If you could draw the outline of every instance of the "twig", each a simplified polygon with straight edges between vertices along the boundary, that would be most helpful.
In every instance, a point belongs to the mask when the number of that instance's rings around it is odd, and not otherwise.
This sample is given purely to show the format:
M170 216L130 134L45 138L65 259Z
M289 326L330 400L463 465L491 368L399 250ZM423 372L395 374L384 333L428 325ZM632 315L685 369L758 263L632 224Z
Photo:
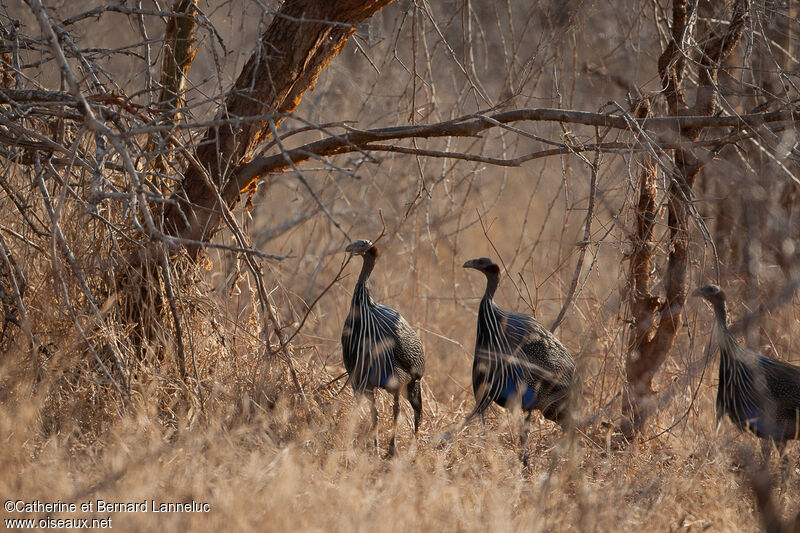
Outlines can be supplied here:
M182 380L186 381L186 366L185 349L183 341L183 330L176 302L176 297L173 285L169 260L165 247L161 246L161 268L170 309L173 319L175 330L175 336L177 347L177 356L180 375ZM198 389L201 384L198 382Z
M314 200L322 211L331 222L349 241L350 239L348 234L336 220L318 196L300 171L288 155L280 139L274 122L269 120L269 125L273 138L281 151L281 156L286 158L286 160L294 171L298 179L309 192Z
M333 286L336 283L341 279L342 272L344 271L352 256L348 256L343 262L339 270L332 280L317 296L307 308L305 313L298 326L289 338L282 342L283 343L274 350L277 351L285 349L289 344L299 333L302 329L307 319L315 306L319 301Z
M550 331L554 332L562 322L568 310L573 304L573 300L584 261L587 248L591 242L591 227L594 216L596 193L596 187L600 164L601 156L601 152L597 149L593 163L590 166L591 171L589 199L583 238L579 244L581 248L573 276L563 305L557 317L551 326Z

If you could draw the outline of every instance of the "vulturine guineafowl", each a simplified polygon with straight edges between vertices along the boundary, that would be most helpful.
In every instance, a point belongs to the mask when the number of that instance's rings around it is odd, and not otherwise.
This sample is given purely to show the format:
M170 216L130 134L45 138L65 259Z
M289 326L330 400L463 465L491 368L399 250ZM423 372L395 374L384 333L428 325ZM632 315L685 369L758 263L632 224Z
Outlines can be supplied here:
M736 426L745 431L752 431L760 437L772 439L781 447L786 440L800 438L800 367L775 359L763 356L739 344L728 329L727 305L725 292L715 285L706 285L694 291L693 295L703 297L713 306L715 317L714 340L720 350L719 382L716 403L716 415L718 421L726 414Z
M503 311L494 304L493 297L500 279L500 267L488 258L468 260L462 267L475 269L485 273L487 280L486 290L479 307L472 379L476 405L468 420L480 415L494 402L504 407L520 407L525 411L540 410L546 418L563 424L567 416L569 394L574 382L575 363L572 357L560 341L540 323L533 318L523 314Z
M379 254L377 247L369 240L358 240L347 246L346 251L363 257L363 266L353 292L350 310L345 322L342 334L343 358L345 367L349 375L348 380L357 395L367 395L371 401L372 415L372 430L376 429L378 414L375 404L374 388L382 388L394 395L393 417L394 427L389 453L393 454L395 450L396 425L400 406L400 392L405 387L408 399L414 412L414 430L417 434L422 414L422 405L420 381L423 375L425 363L423 348L418 336L405 319L394 309L374 302L370 296L367 282Z

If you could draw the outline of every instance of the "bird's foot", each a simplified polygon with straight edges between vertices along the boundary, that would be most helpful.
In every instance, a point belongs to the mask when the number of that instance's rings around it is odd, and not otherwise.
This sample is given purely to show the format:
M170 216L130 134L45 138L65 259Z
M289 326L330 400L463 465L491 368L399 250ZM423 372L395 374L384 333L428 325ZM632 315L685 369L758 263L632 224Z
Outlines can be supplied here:
M430 436L429 440L435 447L437 449L442 449L446 444L452 437L452 431L447 431L439 435Z
M530 465L530 454L529 449L526 447L520 451L518 455L523 467L523 471L528 469Z

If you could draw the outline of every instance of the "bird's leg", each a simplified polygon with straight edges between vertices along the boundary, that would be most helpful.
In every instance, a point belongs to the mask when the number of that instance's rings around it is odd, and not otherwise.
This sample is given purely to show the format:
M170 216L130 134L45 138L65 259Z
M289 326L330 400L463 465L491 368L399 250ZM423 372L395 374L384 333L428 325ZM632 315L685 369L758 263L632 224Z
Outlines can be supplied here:
M367 435L373 434L373 442L376 452L378 449L378 435L377 431L378 419L378 411L376 405L375 393L374 389L366 389L363 394L368 397L370 403L371 417L371 423Z
M414 434L417 435L422 415L421 385L419 380L414 380L408 384L407 388L408 398L414 412Z
M769 438L764 438L759 439L760 449L763 463L768 466L772 453L773 445L774 447L773 440Z
M371 431L374 435L374 444L376 452L377 452L379 448L378 441L378 412L376 404L375 393L373 389L371 396L371 406L372 420Z
M528 441L532 411L528 411L521 426L520 437L520 451L519 456L524 468L529 467L529 460Z
M778 452L779 457L784 457L786 445L786 441L782 440L776 440L775 442L775 446Z
M776 440L775 445L778 455L778 460L780 473L779 486L778 484L779 493L783 493L787 483L791 477L792 465L787 454L785 454L786 442L785 440Z
M399 414L400 408L400 389L398 388L394 393L393 416L393 426L392 435L388 452L388 457L394 457L396 450L396 442L397 422Z

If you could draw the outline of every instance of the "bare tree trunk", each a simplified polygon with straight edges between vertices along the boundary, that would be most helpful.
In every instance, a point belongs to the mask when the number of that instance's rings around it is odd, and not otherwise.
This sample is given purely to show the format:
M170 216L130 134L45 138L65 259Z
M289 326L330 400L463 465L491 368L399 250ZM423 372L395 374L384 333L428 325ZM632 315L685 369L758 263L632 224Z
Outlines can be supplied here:
M194 46L196 22L193 17L175 17L169 19L165 33L165 43L160 80L161 90L159 102L159 108L164 114L163 124L173 124L180 121L187 78L197 51ZM195 12L198 0L175 0L173 7L173 12L191 14ZM161 175L169 172L167 159L172 151L164 150L154 158L153 166ZM155 151L157 143L162 144L166 143L166 148L172 148L170 137L165 138L158 134L154 134L149 141L148 151ZM159 188L165 193L169 189L159 182Z
M193 46L195 41L194 35L196 23L194 18L188 17L175 17L168 20L165 37L168 43L165 50L161 76L161 90L160 104L164 110L169 111L177 110L182 107L187 78L197 51ZM196 10L198 0L175 0L173 7L173 12L191 14ZM176 112L169 117L170 121L176 120L180 115Z
M627 417L621 428L628 438L640 432L652 409L649 400L653 393L652 379L665 360L674 343L682 323L681 315L687 294L687 279L689 236L688 232L689 210L687 201L692 195L692 188L703 164L691 149L677 149L674 156L677 173L670 181L668 189L668 223L670 230L670 250L664 281L666 298L656 306L656 301L647 291L650 279L640 279L644 272L649 272L651 258L646 245L639 245L640 254L632 259L631 277L633 322L634 332L626 361L628 387L623 411ZM717 109L717 69L740 40L748 14L748 0L737 0L727 31L706 41L700 61L699 80L694 108L690 109L687 104L682 84L686 64L683 48L688 14L686 0L673 0L672 39L660 58L658 63L670 114L675 117L682 114L712 116ZM651 192L648 187L647 177L643 176L643 188L640 192L640 207L646 210L640 214L640 224L647 219ZM680 128L679 134L684 140L697 142L705 128ZM640 237L646 239L653 237L645 232ZM643 336L639 328L649 333Z
M650 292L651 274L655 264L653 234L658 209L657 194L657 162L648 154L642 158L639 186L639 197L636 209L636 230L633 236L633 248L630 259L631 269L629 274L630 290L630 316L631 331L628 343L626 364L628 377L635 375L635 356L642 345L651 342L657 327L657 312L661 307L662 301ZM634 401L632 397L638 398L646 395L646 391L636 391L628 390L623 403L623 410L626 415L623 420L623 433L629 436L634 433L632 422L643 418L635 409L639 409L639 404ZM650 106L648 100L643 100L635 116L639 118L646 118L650 113ZM633 386L641 384L638 380Z
M218 204L217 190L230 208L237 203L241 191L239 187L226 187L226 179L249 156L252 149L270 136L270 121L276 126L296 108L305 92L313 87L320 72L342 49L355 30L355 25L369 18L393 0L286 0L262 36L259 47L255 50L240 74L230 95L219 111L220 116L249 117L273 114L273 119L262 118L224 127L208 129L197 152L197 160L203 168L191 165L182 181L181 189L175 196L175 202L165 212L166 232L200 242L208 242L220 227L222 209ZM254 179L247 187L254 186ZM192 255L197 251L190 247Z
M161 247L161 253L152 263L136 264L122 275L117 277L120 293L125 295L123 307L126 321L133 326L130 339L139 360L145 359L151 350L159 360L174 354L181 379L187 379L186 359L182 325L168 256ZM160 75L161 91L158 106L163 115L161 122L165 124L175 124L180 121L187 78L196 53L194 47L195 18L190 17L175 17L169 19L165 33L165 46ZM169 189L161 177L169 173L169 156L172 143L171 137L155 133L149 138L147 151L158 153L151 163L156 172L152 175L155 184L165 195ZM174 327L175 350L167 350L158 339L158 319L154 322L153 317L161 317L168 308ZM197 0L174 0L173 12L190 14L195 11Z

